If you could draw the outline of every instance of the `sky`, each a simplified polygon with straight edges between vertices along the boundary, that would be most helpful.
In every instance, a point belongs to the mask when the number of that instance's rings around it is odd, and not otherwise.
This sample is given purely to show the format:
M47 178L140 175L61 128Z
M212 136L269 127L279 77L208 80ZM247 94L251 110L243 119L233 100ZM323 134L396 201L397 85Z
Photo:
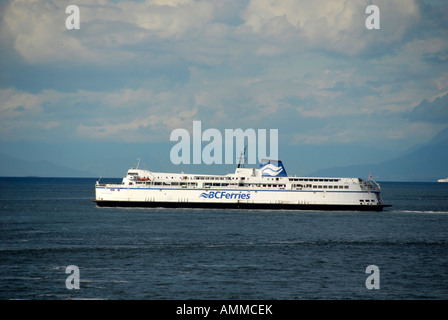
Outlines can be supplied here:
M177 143L169 140L171 132L179 127L192 131L193 121L201 121L202 129L215 128L224 134L224 129L278 129L279 158L298 175L333 166L375 163L393 158L418 145L423 145L448 126L448 5L447 1L415 0L318 0L310 1L288 0L166 0L127 1L97 0L11 0L0 2L0 154L33 161L47 160L57 164L89 171L99 176L122 176L127 169L124 165L135 164L137 156L153 170L209 171L213 165L176 166L170 162L170 150ZM366 29L366 8L372 4L379 8L380 29ZM68 5L77 5L80 11L80 29L67 29L66 22L70 15L65 11Z

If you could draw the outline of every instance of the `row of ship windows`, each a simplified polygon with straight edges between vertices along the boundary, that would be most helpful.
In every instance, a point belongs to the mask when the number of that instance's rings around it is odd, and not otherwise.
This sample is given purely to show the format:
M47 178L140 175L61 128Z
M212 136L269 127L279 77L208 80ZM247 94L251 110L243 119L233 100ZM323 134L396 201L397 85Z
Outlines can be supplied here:
M237 178L229 177L202 177L196 176L191 179L198 180L232 180ZM172 177L174 176L169 177L165 176L166 177L157 177L157 179L169 179L167 178L174 179L179 179L187 180L188 178L188 176L176 177Z
M241 183L237 184L225 183L203 183L204 187L225 187L229 186L250 187L269 187L280 188L284 188L287 186L284 184L270 184L248 183ZM140 182L136 182L137 185L142 184L158 186L171 186L196 187L198 184L195 182ZM292 188L296 188L301 189L301 188L324 189L349 189L349 186L345 185L314 185L308 184L304 185L300 184L292 184Z
M338 182L341 180L339 179L331 179L311 178L290 178L287 180L291 181L295 181L316 182ZM198 180L236 180L239 178L235 177L220 177L204 176L206 177L198 176L194 176L193 179ZM272 180L276 179L278 182L279 178L278 178L267 178ZM178 177L169 177L172 179L178 179ZM184 175L183 179L188 179L188 177ZM245 180L245 177L241 177L241 180ZM160 179L160 176L156 178ZM167 177L161 177L164 178L169 178Z
M309 182L307 181L314 182L338 182L341 180L339 179L330 179L312 178L289 178L289 181L304 181Z
M304 188L323 189L349 189L349 186L345 185L313 185L309 184L305 185L299 184L293 184L292 187L295 188Z
M283 184L263 184L235 183L213 183L209 182L211 183L204 183L203 186L206 187L226 187L230 186L237 187L235 186L244 187L274 187L283 188L287 185ZM154 183L148 182L136 182L137 185L142 184L158 186L183 186L194 187L198 185L197 183L193 182L152 182Z
M158 186L197 186L197 183L195 182L152 182L149 181L145 182L134 182L138 185L139 184L153 185ZM133 182L129 183L132 184L132 183Z

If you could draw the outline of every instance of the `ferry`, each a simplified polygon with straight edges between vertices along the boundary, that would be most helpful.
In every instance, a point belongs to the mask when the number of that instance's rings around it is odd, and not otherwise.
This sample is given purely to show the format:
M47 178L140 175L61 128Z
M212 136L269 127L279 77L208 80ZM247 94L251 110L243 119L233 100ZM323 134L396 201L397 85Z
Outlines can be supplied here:
M134 207L209 208L260 209L270 210L279 209L304 210L337 210L380 211L389 206L382 201L380 185L371 179L351 178L342 178L304 177L288 176L281 160L262 160L259 168L246 168L240 162L234 173L223 175L172 173L155 172L144 169L140 169L138 164L136 168L130 168L120 184L102 184L97 180L95 187L95 201L98 207Z
M441 183L448 183L448 178L441 178L443 179L438 179L438 182Z

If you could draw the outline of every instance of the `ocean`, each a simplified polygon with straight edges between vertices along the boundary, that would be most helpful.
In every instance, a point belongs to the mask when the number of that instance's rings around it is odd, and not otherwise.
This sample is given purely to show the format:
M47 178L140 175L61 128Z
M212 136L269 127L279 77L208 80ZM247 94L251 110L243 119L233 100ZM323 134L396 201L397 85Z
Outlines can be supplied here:
M100 208L93 202L95 178L0 178L0 299L51 300L90 299L121 300L318 300L339 300L343 299L372 300L448 299L448 184L433 183L381 182L383 200L393 206L381 212L270 211L258 210Z

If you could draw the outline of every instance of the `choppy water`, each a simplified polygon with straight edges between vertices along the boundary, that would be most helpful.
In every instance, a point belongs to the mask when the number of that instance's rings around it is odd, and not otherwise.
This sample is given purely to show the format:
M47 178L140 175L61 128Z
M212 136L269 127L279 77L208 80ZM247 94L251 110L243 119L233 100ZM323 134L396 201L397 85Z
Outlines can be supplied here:
M93 203L95 179L0 178L0 299L286 299L448 299L448 184L432 183L382 183L383 199L394 206L382 212L351 212L166 209L141 209L99 208ZM80 271L80 289L68 290L66 284L68 265L76 265ZM369 264L379 267L379 289L366 289L366 268Z

